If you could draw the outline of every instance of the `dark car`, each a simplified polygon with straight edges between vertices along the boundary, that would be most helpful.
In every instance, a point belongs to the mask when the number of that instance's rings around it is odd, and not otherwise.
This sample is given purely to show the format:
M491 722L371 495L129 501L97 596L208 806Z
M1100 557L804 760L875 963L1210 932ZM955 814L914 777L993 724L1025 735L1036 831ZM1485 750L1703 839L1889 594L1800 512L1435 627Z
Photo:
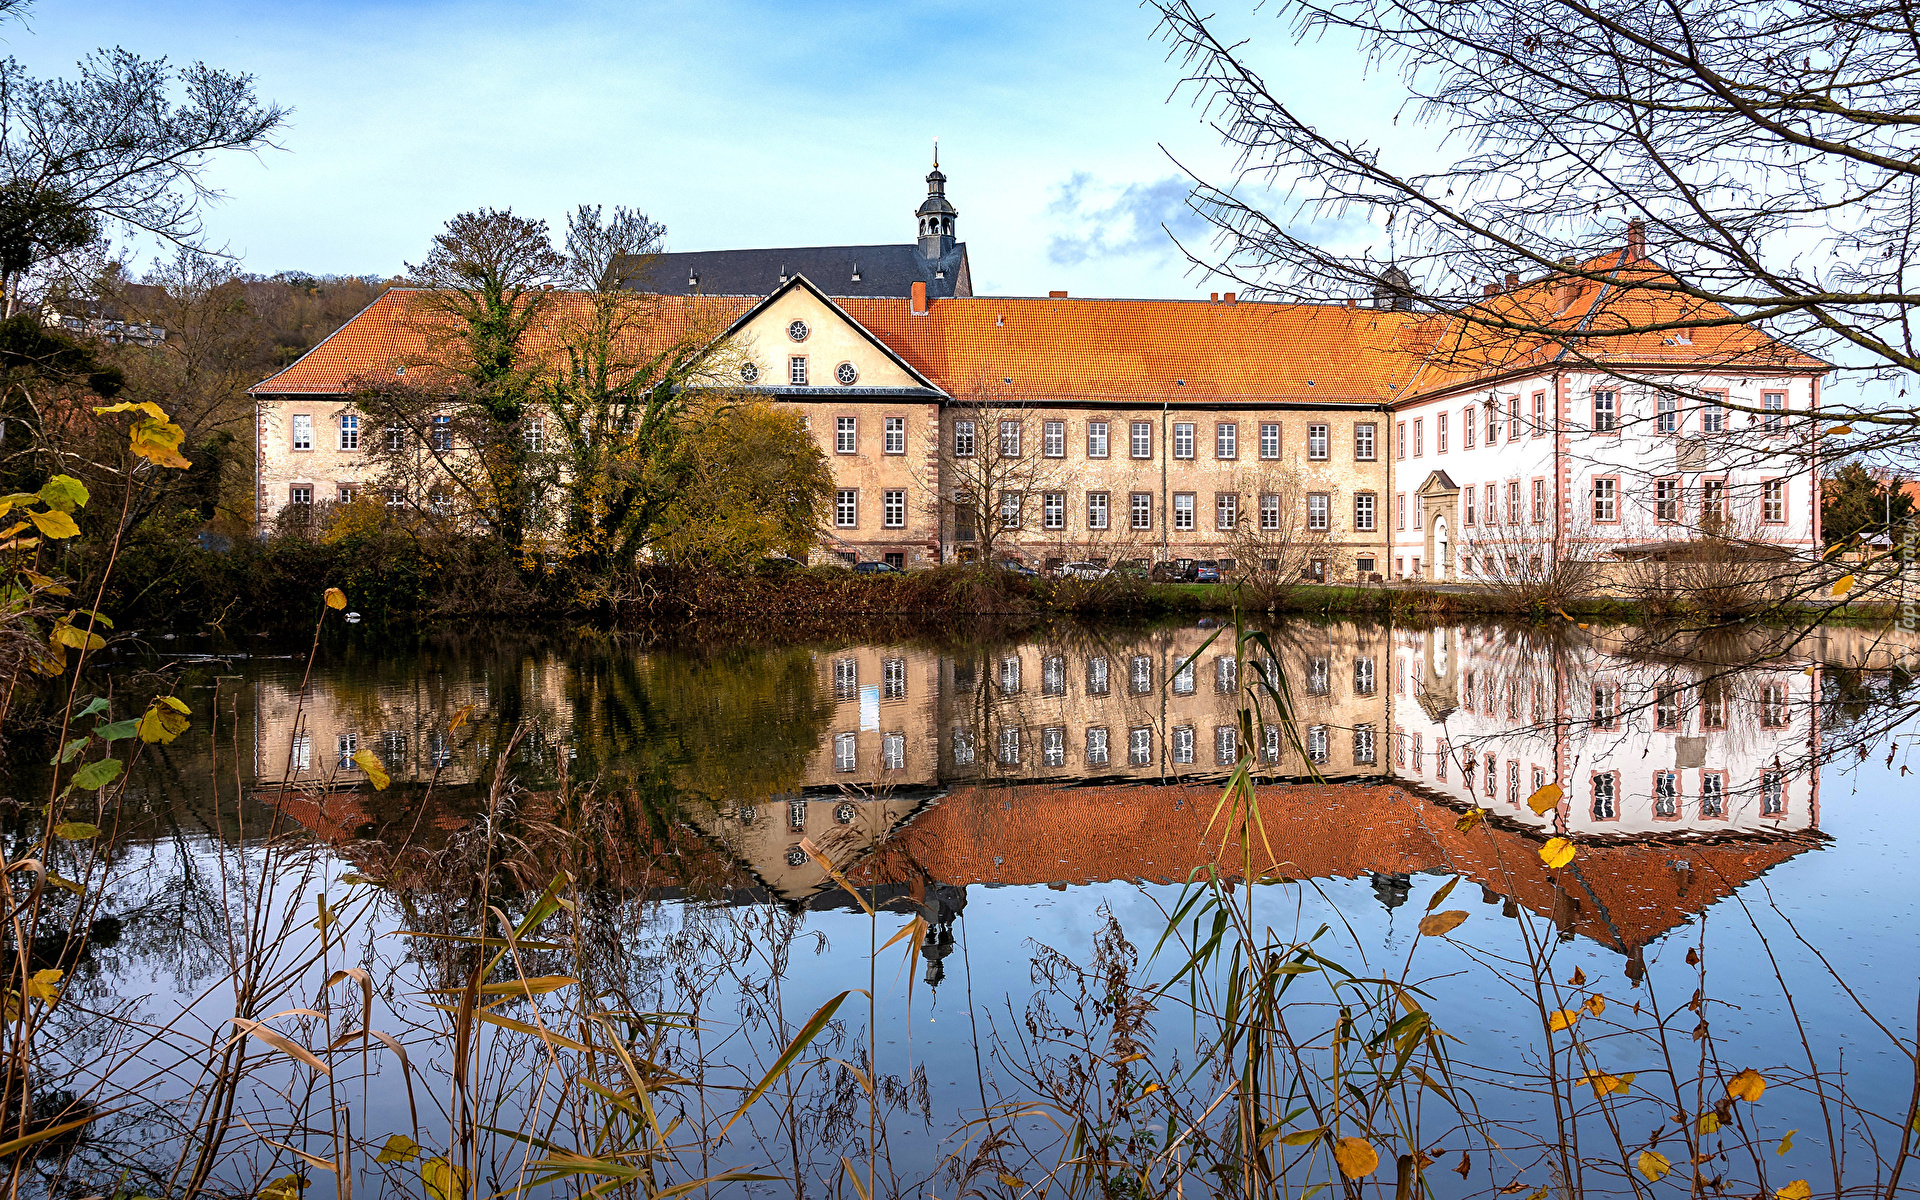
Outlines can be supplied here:
M1190 561L1184 562L1175 561L1155 563L1151 569L1150 580L1159 583L1170 583L1193 582L1195 578L1195 567Z
M853 570L857 573L870 574L887 573L899 573L899 569L883 561L862 561L854 563Z
M1204 583L1218 583L1221 578L1219 567L1217 560L1199 560L1195 567L1194 581Z
M779 573L804 568L805 564L789 556L776 554L766 556L756 565L759 570L766 573Z
M1037 578L1039 573L1021 563L1010 559L1001 561L999 565L1001 569L1018 576L1025 578Z

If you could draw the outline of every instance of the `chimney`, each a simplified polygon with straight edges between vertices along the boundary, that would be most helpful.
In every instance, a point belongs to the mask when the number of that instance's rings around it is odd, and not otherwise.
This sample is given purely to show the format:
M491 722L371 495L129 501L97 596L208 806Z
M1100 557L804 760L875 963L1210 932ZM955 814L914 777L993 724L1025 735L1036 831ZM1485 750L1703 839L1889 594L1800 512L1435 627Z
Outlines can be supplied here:
M1520 281L1520 276L1516 273L1509 272L1505 277L1505 288L1510 291L1515 290L1519 287Z
M927 290L927 284L923 281L916 281L911 284L910 311L911 315L926 315L928 311Z
M1220 299L1220 295L1218 292L1210 293L1210 303L1218 303Z
M1049 298L1068 298L1068 292L1064 290L1053 290L1049 292Z
M1483 283L1483 296L1491 297L1499 294L1500 288L1498 284L1493 282Z
M1221 294L1222 303L1231 305L1237 303L1237 294L1233 292L1226 292Z
M1349 308L1354 308L1358 306L1357 298L1349 297L1345 301L1345 306Z
M1627 257L1629 261L1638 261L1646 258L1646 247L1645 224L1642 219L1636 218L1628 222Z

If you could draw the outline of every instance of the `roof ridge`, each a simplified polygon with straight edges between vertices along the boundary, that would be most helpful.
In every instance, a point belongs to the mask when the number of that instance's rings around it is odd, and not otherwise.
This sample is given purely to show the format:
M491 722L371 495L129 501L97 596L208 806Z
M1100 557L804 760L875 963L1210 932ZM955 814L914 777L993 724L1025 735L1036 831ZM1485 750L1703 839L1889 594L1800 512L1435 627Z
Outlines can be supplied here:
M391 287L383 291L346 321L287 365L248 389L248 395L263 390L275 379L292 371L303 362L345 331L363 316L396 292L405 291L422 291L430 289Z

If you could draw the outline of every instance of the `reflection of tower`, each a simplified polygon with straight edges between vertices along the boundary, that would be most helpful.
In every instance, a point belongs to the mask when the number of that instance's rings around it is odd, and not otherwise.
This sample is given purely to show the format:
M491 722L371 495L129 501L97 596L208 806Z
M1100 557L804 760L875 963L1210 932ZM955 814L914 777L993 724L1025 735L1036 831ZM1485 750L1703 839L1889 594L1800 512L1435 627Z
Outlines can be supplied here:
M1406 903L1410 890L1410 876L1405 873L1388 873L1374 872L1371 876L1371 885L1379 901L1390 910Z
M928 924L920 950L926 960L925 981L932 990L945 978L944 960L952 953L954 945L954 921L966 906L966 890L964 886L934 884L929 887L926 900L921 906L921 916Z

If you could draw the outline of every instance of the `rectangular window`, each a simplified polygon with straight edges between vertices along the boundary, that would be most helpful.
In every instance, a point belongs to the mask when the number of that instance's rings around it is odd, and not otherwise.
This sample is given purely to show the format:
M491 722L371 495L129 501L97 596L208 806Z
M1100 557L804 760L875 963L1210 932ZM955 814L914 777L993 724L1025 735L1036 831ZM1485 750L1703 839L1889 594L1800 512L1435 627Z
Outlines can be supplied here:
M544 446L544 420L539 417L531 417L524 422L522 430L525 443L528 450L533 453L542 453Z
M1152 764L1152 732L1150 728L1141 727L1129 730L1129 765L1146 766Z
M385 488L384 493L384 505L390 509L398 509L406 506L406 491L402 488Z
M1656 771L1654 778L1654 815L1658 818L1671 819L1678 817L1678 783L1677 772L1668 770Z
M1485 485L1484 492L1484 500L1483 519L1485 524L1494 525L1499 523L1498 493L1497 485L1490 483Z
M405 427L397 424L388 424L384 431L387 451L397 453L403 449L405 442Z
M1434 759L1434 772L1437 780L1444 782L1448 779L1450 755L1450 746L1448 741L1441 739L1436 741Z
M1506 520L1508 524L1516 525L1521 523L1522 519L1520 508L1520 484L1516 481L1509 481L1506 486Z
M1376 496L1371 493L1358 493L1354 499L1354 526L1356 531L1365 532L1375 531L1376 525Z
M1278 725L1267 724L1262 727L1262 757L1264 762L1271 764L1279 761L1282 747L1281 730Z
M1022 517L1023 495L1017 492L1003 492L1000 499L1000 524L1002 529L1017 529L1021 527Z
M1772 434L1779 434L1785 431L1784 411L1786 407L1786 394L1782 392L1762 392L1762 407L1763 411L1762 426L1765 433Z
M289 489L289 503L296 506L311 506L313 499L313 489L309 486L294 485Z
M1109 528L1109 495L1104 492L1090 492L1087 496L1087 529L1092 530L1105 530Z
M1412 423L1412 457L1417 458L1423 457L1424 445L1424 422L1422 418L1415 418Z
M1232 531L1236 528L1238 516L1238 495L1234 493L1216 493L1216 530L1221 531Z
M1400 493L1395 496L1394 504L1395 510L1395 529L1403 532L1407 527L1407 517L1406 494Z
M1727 482L1723 480L1704 480L1702 484L1702 495L1701 516L1703 523L1713 523L1725 521L1726 515L1726 498Z
M1617 498L1617 480L1610 478L1596 478L1593 483L1592 502L1592 519L1597 522L1612 523L1618 521Z
M1066 661L1063 655L1050 655L1042 659L1042 694L1049 696L1060 696L1066 693Z
M1701 433L1721 433L1726 431L1726 423L1725 393L1707 392L1701 408L1700 419Z
M1238 659L1229 655L1221 655L1215 657L1215 693L1226 695L1234 694L1238 689Z
M1785 520L1785 497L1786 481L1781 479L1765 480L1762 486L1762 521L1771 524L1783 524Z
M1471 406L1463 410L1462 431L1464 449L1471 449L1475 447L1476 441L1476 430L1474 418L1474 411Z
M1308 759L1314 764L1324 764L1328 761L1330 740L1328 727L1324 725L1314 725L1307 730L1306 749Z
M1130 525L1133 530L1150 530L1153 526L1153 499L1150 493L1136 493L1130 495Z
M835 448L837 454L855 455L857 448L857 418L850 416L841 416L836 418L836 437Z
M1132 422L1130 428L1131 457L1135 459L1150 459L1152 455L1152 426L1150 422Z
M1190 696L1196 692L1196 673L1193 661L1189 659L1182 662L1174 674L1171 683L1171 691L1177 696Z
M1089 659L1087 663L1087 693L1091 696L1106 696L1109 691L1109 664L1106 656L1098 656Z
M1189 531L1195 528L1195 496L1191 493L1176 493L1173 497L1173 528L1177 531Z
M1318 696L1330 695L1331 661L1327 656L1310 657L1307 666L1307 674L1305 686L1307 694Z
M1787 727L1788 693L1786 685L1782 683L1766 683L1762 689L1762 697L1760 723L1763 728L1781 729Z
M1375 730L1371 724L1356 725L1353 731L1353 762L1355 766L1375 765L1377 753Z
M1681 482L1677 479L1662 479L1655 482L1654 497L1655 520L1664 523L1673 523L1679 520L1679 501Z
M1087 428L1087 454L1089 458L1106 459L1109 455L1109 424L1105 421L1090 421Z
M975 422L971 420L955 420L953 428L954 454L958 457L972 457L976 452L976 429Z
M1532 483L1532 521L1536 524L1544 524L1547 519L1546 484L1545 479L1534 479Z
M857 766L857 758L856 735L851 733L837 734L834 739L835 747L835 763L837 771L846 772L856 771Z
M1260 497L1260 527L1263 532L1271 532L1278 531L1280 527L1280 497L1269 494Z
M1189 764L1194 763L1195 732L1192 726L1181 726L1172 729L1171 761L1177 764Z
M1485 429L1484 443L1490 447L1497 444L1499 437L1500 411L1496 402L1490 401L1483 406Z
M1616 789L1617 776L1612 772L1595 774L1592 778L1591 816L1596 820L1613 820L1617 818Z
M1407 458L1407 424L1404 420L1395 424L1395 459L1403 460Z
M836 491L835 524L838 528L857 528L857 503L858 493L857 489L840 489Z
M1217 726L1215 732L1215 761L1217 766L1227 767L1235 765L1238 760L1237 728L1233 726Z
M963 542L976 541L976 511L971 493L961 491L954 495L954 518L955 540Z
M1357 461L1375 461L1376 455L1377 424L1371 422L1357 423L1354 427L1354 453Z
M1326 493L1310 493L1307 498L1308 520L1308 530L1320 531L1330 529L1330 496ZM1278 513L1278 500L1274 498L1275 506L1276 528Z
M905 768L906 748L906 738L904 733L895 732L883 735L882 744L882 767L886 770L901 770Z
M1011 654L1003 657L1000 662L999 688L1003 695L1019 695L1022 685L1022 659L1016 654Z
M1058 767L1064 765L1065 755L1064 745L1065 739L1065 729L1061 727L1045 727L1042 732L1042 764L1048 767Z
M342 504L351 504L357 499L359 488L357 484L339 484L337 492L338 502Z
M360 419L358 415L350 413L342 413L339 419L339 449L346 451L358 450L360 446Z
M1018 766L1021 762L1021 731L1017 728L1005 728L999 733L997 759L1002 766Z
M900 658L883 659L883 699L904 699L907 693L906 678L906 661Z
M1223 460L1237 459L1237 423L1218 423L1216 427L1216 458Z
M1761 774L1761 793L1762 803L1761 816L1774 817L1784 816L1786 812L1786 805L1784 773L1778 770L1764 770Z
M454 444L451 416L443 415L433 418L430 436L430 444L433 449L440 451L452 451Z
M1265 460L1276 460L1280 457L1281 435L1281 426L1277 423L1263 423L1260 428L1260 457Z
M892 455L904 454L906 450L906 423L903 417L888 417L884 419L883 431L884 437L883 452Z
M1436 416L1436 453L1443 454L1448 451L1448 414L1439 412Z
M849 700L856 699L858 695L858 669L857 660L852 658L841 658L833 660L834 682L834 695L836 700Z
M302 733L295 736L292 740L291 753L292 765L295 770L303 771L309 769L311 765L311 734Z
M1022 424L1016 420L1004 420L999 422L998 433L998 456L1005 459L1017 459L1021 456Z
M902 489L890 489L883 492L883 527L895 529L904 528L906 523L906 491Z
M1043 493L1043 528L1051 530L1065 529L1065 494L1057 492Z
M1085 734L1085 763L1090 766L1101 766L1109 763L1109 731L1103 727L1089 727Z
M1715 771L1707 771L1702 774L1702 788L1700 804L1700 816L1708 818L1720 818L1725 816L1725 777L1723 773Z
M1194 455L1194 442L1195 426L1191 423L1174 423L1173 428L1173 458L1178 459L1192 459Z
M1329 445L1328 426L1324 424L1308 424L1308 447L1310 460L1326 460L1329 456Z
M1656 402L1656 430L1662 434L1674 434L1678 432L1678 397L1669 393L1658 396Z
M1062 459L1065 455L1065 424L1061 421L1044 421L1043 426L1043 456Z
M1463 505L1462 520L1464 525L1471 526L1476 524L1476 501L1478 490L1475 485L1469 485L1462 490Z
M1130 691L1137 696L1149 694L1153 691L1152 676L1152 658L1145 655L1134 655L1129 660Z
M808 369L806 356L790 356L789 363L789 378L791 386L808 386Z
M1616 727L1617 713L1617 690L1613 684L1594 684L1591 689L1592 703L1591 724L1594 729L1610 730Z
M1520 415L1520 398L1516 395L1509 398L1507 402L1507 415L1508 437L1509 441L1519 440L1522 436Z
M311 414L293 414L291 418L291 450L311 450L313 446L313 427Z
M974 736L971 730L956 728L952 735L952 757L956 766L969 766L973 764L975 755L974 746Z
M1657 688L1655 707L1655 725L1658 730L1678 730L1680 716L1679 693L1677 688L1669 686Z
M1533 437L1543 437L1547 432L1546 409L1546 392L1538 391L1533 394L1532 400L1533 412Z
M1617 430L1617 394L1611 391L1596 391L1592 397L1592 431L1596 433L1613 432Z

